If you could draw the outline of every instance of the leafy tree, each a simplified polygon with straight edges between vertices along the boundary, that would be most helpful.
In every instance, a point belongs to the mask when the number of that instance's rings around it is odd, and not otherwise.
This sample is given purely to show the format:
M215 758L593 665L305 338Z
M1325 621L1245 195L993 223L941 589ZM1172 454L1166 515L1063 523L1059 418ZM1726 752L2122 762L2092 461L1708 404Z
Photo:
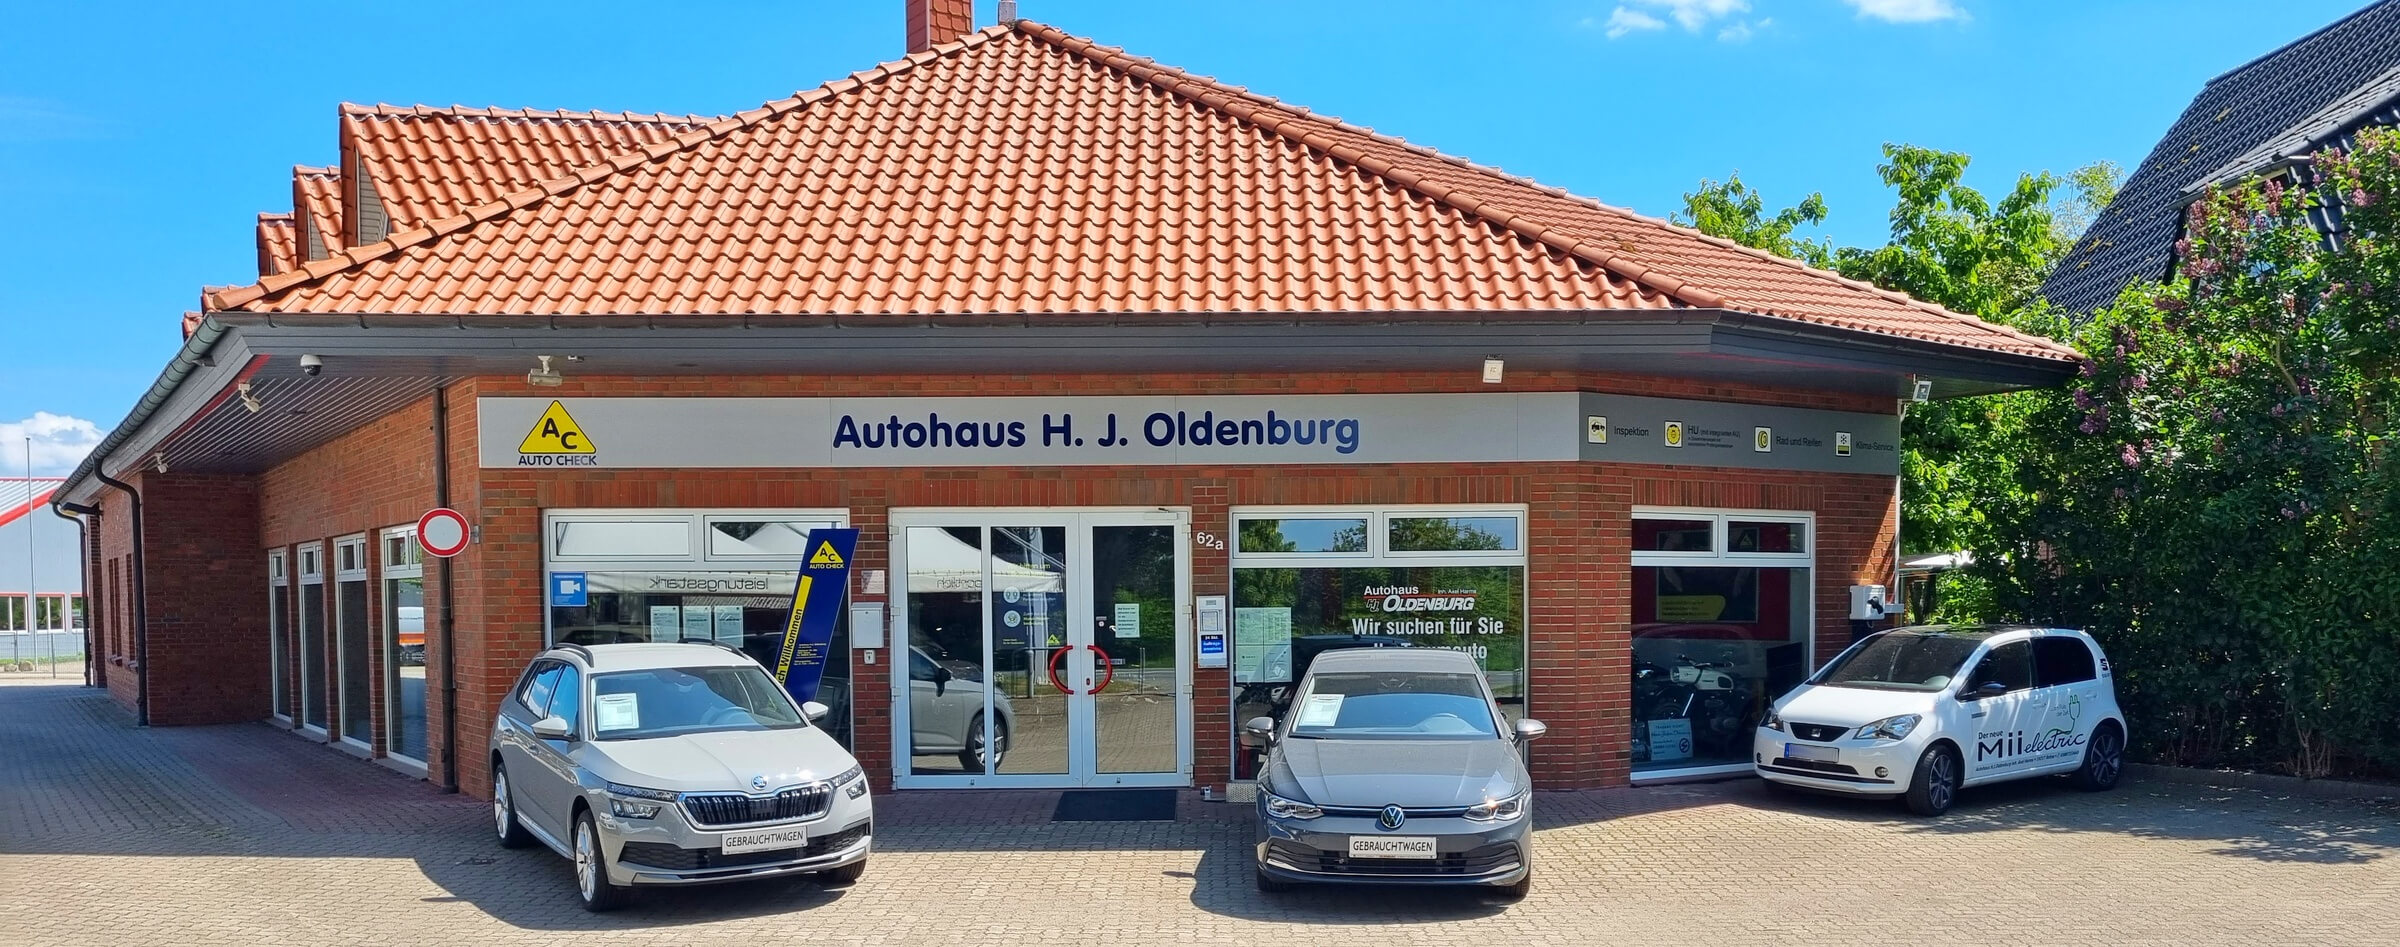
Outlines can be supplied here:
M1794 239L1791 234L1803 225L1821 225L1828 213L1821 192L1811 194L1798 205L1778 211L1771 218L1765 214L1763 196L1742 181L1737 170L1724 183L1703 179L1695 192L1685 194L1685 212L1672 216L1675 222L1738 243L1821 267L1829 265L1833 251L1830 243L1822 239Z

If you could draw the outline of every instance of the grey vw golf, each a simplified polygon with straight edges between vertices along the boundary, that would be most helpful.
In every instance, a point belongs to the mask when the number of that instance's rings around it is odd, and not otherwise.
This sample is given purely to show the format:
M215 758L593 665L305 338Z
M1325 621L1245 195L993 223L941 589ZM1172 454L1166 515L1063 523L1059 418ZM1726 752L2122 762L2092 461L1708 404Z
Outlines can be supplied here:
M1281 723L1262 716L1245 723L1243 742L1269 747L1258 781L1257 885L1263 891L1278 891L1295 882L1495 886L1514 899L1530 890L1530 783L1519 748L1546 731L1533 719L1508 725L1473 659L1464 653L1436 650L1361 649L1326 653L1313 661Z

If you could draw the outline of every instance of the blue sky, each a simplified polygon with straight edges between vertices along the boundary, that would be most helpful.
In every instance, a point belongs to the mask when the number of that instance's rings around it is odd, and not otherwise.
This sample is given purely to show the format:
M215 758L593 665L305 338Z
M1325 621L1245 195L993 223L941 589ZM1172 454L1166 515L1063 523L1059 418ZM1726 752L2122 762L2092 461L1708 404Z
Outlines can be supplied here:
M1881 143L1909 142L1973 154L1972 184L1998 190L2024 170L2065 171L2100 158L2133 167L2206 79L2350 12L2363 0L1494 0L1471 4L1431 0L1020 0L1020 15L1581 194L1663 217L1697 181L1736 171L1780 205L1822 189L1833 211L1826 230L1841 243L1880 243L1890 202L1873 174ZM62 469L121 418L179 345L179 313L195 307L199 286L255 279L254 213L289 209L289 166L336 162L335 105L341 101L719 113L750 107L901 54L902 0L728 4L448 2L335 3L21 4L0 39L0 345L0 474L21 473L24 434L38 437L36 468ZM992 22L994 0L978 0L979 22Z

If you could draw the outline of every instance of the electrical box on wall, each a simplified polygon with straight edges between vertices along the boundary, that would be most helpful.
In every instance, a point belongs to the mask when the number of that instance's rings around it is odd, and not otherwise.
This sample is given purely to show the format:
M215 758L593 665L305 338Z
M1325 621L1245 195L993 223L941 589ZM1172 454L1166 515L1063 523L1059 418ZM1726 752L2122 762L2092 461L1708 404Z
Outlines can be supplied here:
M880 649L886 647L885 636L885 604L880 602L854 603L849 606L850 645L855 649Z
M1850 588L1850 602L1849 619L1857 621L1875 621L1901 613L1902 605L1891 596L1884 585L1855 585Z

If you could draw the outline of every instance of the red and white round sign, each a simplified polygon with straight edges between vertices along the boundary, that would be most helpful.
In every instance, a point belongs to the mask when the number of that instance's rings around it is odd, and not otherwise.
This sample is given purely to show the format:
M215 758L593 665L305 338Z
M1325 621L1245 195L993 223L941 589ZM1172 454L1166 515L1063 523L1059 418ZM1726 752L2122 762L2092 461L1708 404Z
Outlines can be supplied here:
M470 532L467 520L460 512L447 508L435 508L425 513L418 522L417 535L420 544L426 554L439 558L449 558L463 552L469 543Z

